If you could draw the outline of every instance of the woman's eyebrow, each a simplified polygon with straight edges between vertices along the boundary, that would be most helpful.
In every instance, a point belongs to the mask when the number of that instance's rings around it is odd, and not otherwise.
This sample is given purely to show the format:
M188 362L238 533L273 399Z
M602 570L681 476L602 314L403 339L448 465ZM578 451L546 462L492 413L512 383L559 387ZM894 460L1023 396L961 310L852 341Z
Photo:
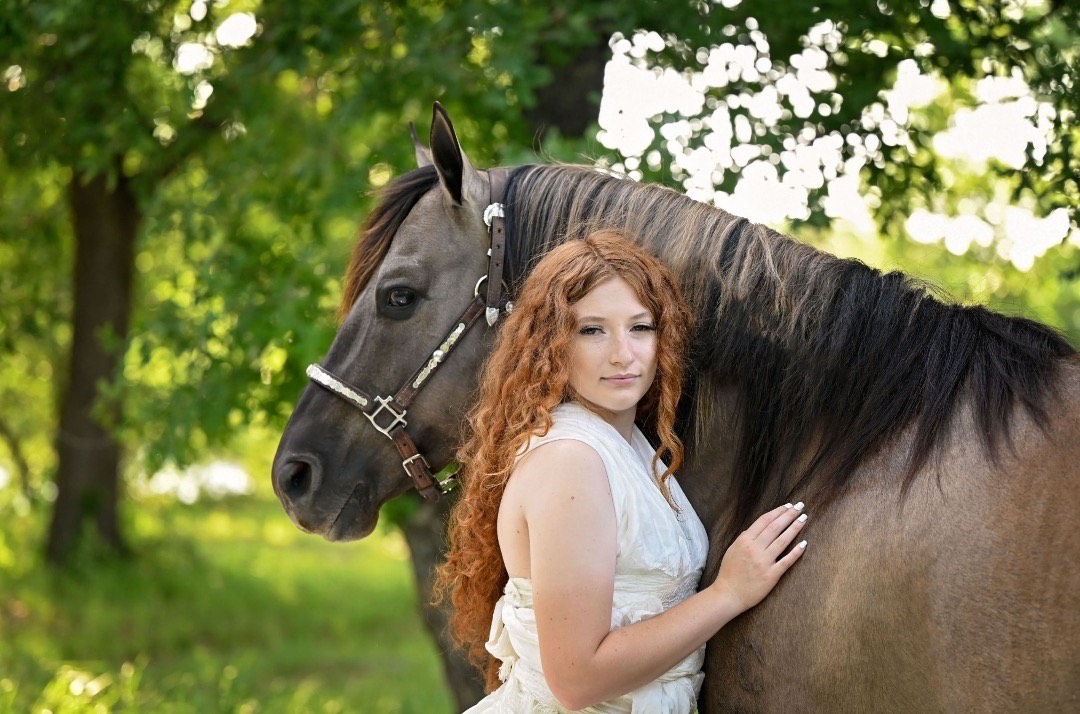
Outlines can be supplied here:
M608 317L596 316L592 315L586 315L578 318L578 323L589 322L603 322L611 318ZM646 312L642 312L629 317L630 322L644 319L652 319L651 313Z

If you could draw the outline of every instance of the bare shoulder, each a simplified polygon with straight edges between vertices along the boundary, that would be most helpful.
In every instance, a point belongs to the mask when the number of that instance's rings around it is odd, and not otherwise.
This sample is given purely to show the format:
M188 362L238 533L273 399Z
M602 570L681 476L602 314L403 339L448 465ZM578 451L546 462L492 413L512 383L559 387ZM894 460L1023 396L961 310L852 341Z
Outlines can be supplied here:
M538 446L521 459L512 472L504 497L504 504L524 514L546 518L551 511L570 509L564 513L568 516L578 509L612 511L612 496L604 462L596 450L584 442L568 438L555 440Z
M569 582L599 587L601 593L609 590L615 567L617 521L614 502L603 460L599 453L586 443L569 438L555 440L537 447L520 460L512 475L502 503L521 519L528 533L531 577L538 592L551 593L552 588L564 590Z
M602 487L602 492L608 492L607 474L603 460L594 448L582 441L566 438L548 442L537 447L521 458L511 474L511 483L517 482L517 487L527 491L540 490L547 492L565 487L582 488L590 485Z
M535 586L547 589L556 584L563 588L568 577L575 582L594 582L596 574L613 573L616 548L616 520L613 499L602 457L590 445L573 439L558 439L539 446L520 459L512 472L500 505L500 540L505 556L511 550L512 572L529 574Z

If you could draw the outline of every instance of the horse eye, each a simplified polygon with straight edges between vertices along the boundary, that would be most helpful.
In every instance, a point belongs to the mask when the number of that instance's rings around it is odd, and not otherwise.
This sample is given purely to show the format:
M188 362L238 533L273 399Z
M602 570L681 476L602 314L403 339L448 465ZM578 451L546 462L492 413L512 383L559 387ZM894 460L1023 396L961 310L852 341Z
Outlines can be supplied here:
M397 308L403 308L411 306L415 299L415 292L406 288L393 288L387 294L386 303L388 307Z

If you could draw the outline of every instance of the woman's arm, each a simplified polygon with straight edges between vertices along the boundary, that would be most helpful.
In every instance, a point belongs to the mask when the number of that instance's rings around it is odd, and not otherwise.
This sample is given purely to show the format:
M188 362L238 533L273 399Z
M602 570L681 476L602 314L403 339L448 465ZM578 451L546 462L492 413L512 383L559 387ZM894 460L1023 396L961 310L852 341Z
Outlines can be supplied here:
M525 520L529 537L530 567L542 665L549 688L564 707L576 710L620 696L658 678L704 643L727 622L761 600L805 549L798 547L776 562L805 522L794 508L781 507L763 515L726 552L716 583L658 616L610 631L616 548L616 523L611 493L602 460L590 446L573 440L560 440L538 447L519 463L513 475L514 501Z

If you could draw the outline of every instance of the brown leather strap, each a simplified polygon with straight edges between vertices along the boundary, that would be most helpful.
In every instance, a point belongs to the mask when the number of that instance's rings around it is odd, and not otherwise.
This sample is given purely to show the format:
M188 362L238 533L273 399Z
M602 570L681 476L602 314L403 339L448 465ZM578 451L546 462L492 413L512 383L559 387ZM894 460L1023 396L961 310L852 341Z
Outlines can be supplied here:
M502 215L496 215L492 217L490 234L491 236L489 266L486 289L486 306L497 310L501 308L502 289L506 242L505 219ZM490 204L502 204L508 175L506 169L489 169L489 186Z
M424 498L430 501L436 501L441 493L437 482L431 473L430 468L426 460L419 452L403 426L392 430L390 435L402 458L402 464L414 485Z

